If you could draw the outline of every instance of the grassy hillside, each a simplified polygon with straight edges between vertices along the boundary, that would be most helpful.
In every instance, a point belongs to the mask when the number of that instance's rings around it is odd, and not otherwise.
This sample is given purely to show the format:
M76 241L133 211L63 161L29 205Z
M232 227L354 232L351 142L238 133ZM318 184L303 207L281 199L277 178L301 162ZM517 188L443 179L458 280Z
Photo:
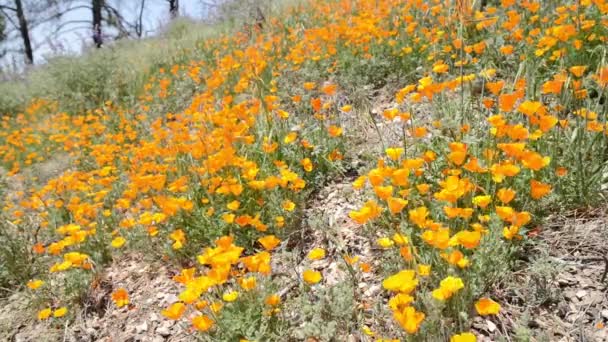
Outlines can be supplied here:
M118 41L100 50L90 50L82 55L51 58L47 64L32 68L24 74L11 74L4 77L13 80L0 83L0 112L10 115L24 110L26 106L32 99L41 97L57 101L61 110L74 114L82 111L99 107L107 99L136 102L136 96L140 94L147 78L157 73L160 68L183 63L193 57L193 48L198 40L230 30L228 26L206 25L185 19L179 19L166 28L159 37L135 41L129 40Z
M268 11L264 22L209 26L179 21L162 37L140 42L126 42L79 57L59 59L18 81L1 85L0 110L4 111L0 136L0 160L6 171L0 245L0 285L7 291L26 291L28 303L40 326L65 327L87 315L77 314L112 263L138 253L163 262L174 274L175 300L158 314L182 323L190 336L206 340L371 340L472 341L485 336L473 323L481 316L491 321L500 315L501 305L495 299L496 284L509 282L515 262L543 228L547 214L571 208L596 207L603 202L608 179L607 64L608 3L604 1L494 1L482 8L474 1L334 0L296 2ZM113 283L106 302L125 311L144 305L130 300L129 284ZM354 208L337 231L335 220L314 213L330 202ZM339 182L349 182L348 191L329 191Z

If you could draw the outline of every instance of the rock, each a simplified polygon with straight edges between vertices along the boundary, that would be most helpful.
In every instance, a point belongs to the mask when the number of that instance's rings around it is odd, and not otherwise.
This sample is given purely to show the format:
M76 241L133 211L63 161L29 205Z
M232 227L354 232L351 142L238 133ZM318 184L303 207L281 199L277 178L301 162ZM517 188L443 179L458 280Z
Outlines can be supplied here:
M167 321L162 322L158 328L156 329L156 333L164 337L167 337L171 335L171 327L175 324L173 323L175 322L166 320Z
M536 319L531 319L528 323L528 327L534 329L540 328L541 326L540 322Z
M565 302L561 301L558 304L556 312L557 312L558 317L563 318L561 319L565 318L569 310L569 307Z
M564 287L569 285L573 285L577 283L578 283L577 279L570 275L565 273L563 273L559 275L557 281L560 286Z
M486 326L485 321L482 317L476 316L478 317L473 318L473 324L472 324L475 329L479 331L487 330L487 324Z
M85 334L88 336L95 337L97 334L97 330L91 327L87 327L86 329L85 327Z
M489 332L494 333L492 332L496 331L497 327L492 321L488 320L486 320L487 327Z
M583 290L578 290L580 291L577 291L575 295L580 299L581 299L587 295L587 291Z
M597 270L596 269L586 268L588 269L584 269L582 272L585 277L592 278L597 274Z
M566 317L566 322L572 323L576 322L579 317L579 315L575 312L577 311L571 311Z
M595 341L607 341L608 339L608 329L604 328L602 329L597 329L595 333Z
M575 292L572 290L566 290L563 292L563 296L570 301L576 301L577 295L576 297L576 292Z
M180 299L173 293L169 293L165 298L169 303L173 303L178 301Z
M586 278L582 277L580 277L579 280L579 286L586 288L593 287L593 282Z
M95 341L91 336L78 335L70 339L70 341L86 342L90 342Z
M138 334L143 333L148 331L148 325L146 321L145 321L140 324L141 325L136 325L135 328L135 330Z
M177 296L175 294L169 293L158 293L156 297L160 302L161 305L164 306L178 301L179 300Z
M28 338L27 335L27 334L18 333L13 336L13 341L18 342L26 342Z
M601 292L597 291L591 291L587 297L586 295L586 297L583 304L586 305L594 305L601 304L604 300L604 296Z
M169 327L161 326L156 329L156 333L160 335L160 336L167 337L171 335L171 331L170 331Z
M380 285L376 284L373 285L372 285L364 292L364 296L369 297L374 297L375 295L381 291Z

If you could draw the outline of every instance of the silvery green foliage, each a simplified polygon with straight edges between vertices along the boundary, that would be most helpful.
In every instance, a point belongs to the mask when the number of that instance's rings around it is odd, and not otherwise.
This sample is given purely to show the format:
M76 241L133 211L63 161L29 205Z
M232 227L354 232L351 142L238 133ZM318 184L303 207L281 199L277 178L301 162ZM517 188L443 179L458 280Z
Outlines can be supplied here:
M313 337L317 338L321 341L341 340L357 329L357 320L351 316L356 312L355 306L356 304L353 295L353 288L351 282L343 282L331 287L316 289L314 293L310 292L302 295L298 300L298 305L299 309L290 326L290 337L299 340L304 340L309 337Z

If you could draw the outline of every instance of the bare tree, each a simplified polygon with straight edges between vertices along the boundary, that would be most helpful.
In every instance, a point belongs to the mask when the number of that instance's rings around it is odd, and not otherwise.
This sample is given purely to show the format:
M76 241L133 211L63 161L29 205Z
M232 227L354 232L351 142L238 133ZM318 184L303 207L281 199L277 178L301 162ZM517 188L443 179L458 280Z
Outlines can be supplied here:
M92 0L92 28L93 32L92 36L94 43L97 48L101 47L103 43L102 28L102 9L104 4L104 0Z
M2 16L0 16L0 42L4 40L6 36L5 34L6 24L6 19Z
M22 0L14 0L16 13L18 19L19 25L19 29L23 42L24 46L24 50L26 58L26 64L33 64L34 60L33 53L28 25L28 21L26 20L23 8Z
M38 48L45 45L53 49L62 45L56 43L58 38L69 32L78 31L84 32L88 30L87 36L92 38L95 47L100 48L108 41L123 38L142 38L146 33L146 10L150 2L146 0L130 1L134 6L129 8L129 16L121 7L125 0L0 0L0 38L4 37L0 51L0 58L5 53L22 53L25 57L25 63L32 64ZM83 11L91 13L91 17L83 16ZM174 6L178 6L178 0L175 0ZM79 14L74 16L69 13Z
M167 1L169 4L169 12L172 19L174 19L178 17L179 13L179 0L167 0Z
M23 5L21 0L14 0L12 6L10 5L0 4L0 11L8 22L16 29L19 31L23 44L23 48L26 64L33 64L34 61L32 45L30 40L29 25L24 12Z
M138 17L135 23L135 32L138 38L141 38L143 34L143 17L145 5L145 0L141 0L140 4L139 13Z
M92 36L95 47L100 48L104 43L104 41L107 36L104 32L105 27L116 29L119 33L112 39L128 38L141 38L144 33L144 25L143 23L146 0L140 0L138 12L138 16L131 22L124 17L119 10L106 0L90 0L90 6L82 5L70 8L66 12L76 9L83 8L87 8L91 10L92 14ZM61 23L59 30L74 24L79 24L83 22L82 20L75 20Z
M128 21L121 13L117 8L112 6L104 1L103 8L105 15L102 20L106 23L106 25L114 28L118 30L118 34L114 39L127 38L137 38L137 21L140 19L136 19L134 23ZM141 18L143 18L143 7L141 7Z
M0 42L4 41L6 37L5 31L6 27L6 19L2 16L0 16ZM4 56L6 53L6 49L2 49L1 51L0 49L0 58Z

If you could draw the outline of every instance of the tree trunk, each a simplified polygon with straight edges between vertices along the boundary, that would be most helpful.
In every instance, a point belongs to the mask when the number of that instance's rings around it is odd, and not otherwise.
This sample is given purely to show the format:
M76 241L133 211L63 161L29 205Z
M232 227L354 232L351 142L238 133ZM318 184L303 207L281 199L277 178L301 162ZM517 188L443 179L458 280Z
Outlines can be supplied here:
M139 38L141 38L143 34L143 17L145 5L145 0L141 0L140 7L139 15L135 25L135 30L138 37Z
M4 40L5 38L5 34L6 24L5 20L3 16L0 16L0 42Z
M169 10L171 18L174 19L179 15L179 0L168 0L169 4Z
M33 56L33 52L31 43L29 33L28 23L25 17L23 10L22 1L20 0L15 0L15 6L16 14L18 18L19 26L20 33L23 41L24 49L26 60L26 64L33 64L34 59Z
M97 48L101 47L103 43L102 30L102 14L103 0L92 0L93 30L93 40Z

